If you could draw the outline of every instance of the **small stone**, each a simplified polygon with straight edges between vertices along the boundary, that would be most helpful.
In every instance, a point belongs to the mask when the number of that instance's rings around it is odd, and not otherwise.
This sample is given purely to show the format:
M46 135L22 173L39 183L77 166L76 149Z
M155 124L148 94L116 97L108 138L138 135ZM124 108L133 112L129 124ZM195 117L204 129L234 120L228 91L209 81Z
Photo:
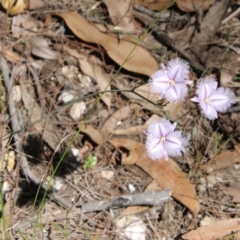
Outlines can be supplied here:
M75 156L76 157L79 153L79 149L75 148L71 148L71 149L73 156Z
M13 86L12 91L14 103L15 102L17 103L21 101L21 89L19 85L15 85L17 86Z
M71 117L75 120L81 119L80 118L82 114L83 114L86 109L86 105L85 102L82 102L78 103L74 103L70 110L70 113L69 113Z
M4 181L2 185L2 193L4 194L10 191L12 188L8 181Z
M57 178L54 182L54 185L53 183L52 187L54 190L58 191L62 188L63 184L62 180L58 179Z
M109 180L114 176L114 172L110 170L105 170L101 171L101 174L102 178Z
M71 94L67 92L63 92L58 98L58 102L62 102L66 103L72 100L73 100L74 96Z
M131 193L135 191L136 189L133 184L128 184L128 189Z

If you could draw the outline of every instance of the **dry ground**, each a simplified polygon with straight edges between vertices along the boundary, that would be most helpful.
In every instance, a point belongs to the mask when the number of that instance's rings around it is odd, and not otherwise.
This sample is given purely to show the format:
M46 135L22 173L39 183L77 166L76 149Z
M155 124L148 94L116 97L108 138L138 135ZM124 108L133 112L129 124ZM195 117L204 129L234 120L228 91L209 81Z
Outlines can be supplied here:
M198 1L178 1L167 7L171 2L155 1L155 5L147 1L137 1L132 5L127 1L112 1L52 0L30 9L26 6L23 12L8 16L3 7L0 12L1 62L0 108L1 112L1 186L2 190L0 239L178 239L240 239L239 230L240 213L239 164L240 119L238 102L215 121L209 121L202 115L197 106L188 100L194 95L194 88L199 78L210 74L218 80L219 86L231 88L239 97L240 65L240 36L239 1L222 0L218 1ZM144 130L151 119L164 116L178 123L178 128L191 137L187 151L182 157L154 162L147 157L144 145L145 139ZM151 74L158 69L158 65L180 56L192 66L190 79L194 81L186 100L177 104L169 104L159 100L157 95L151 92L147 84ZM136 195L136 201L144 201L149 196L145 189L151 189L159 203L139 208L139 203L133 202L131 207L125 195ZM131 230L144 233L130 237L124 236L127 226L132 226L134 221L137 227ZM172 197L166 191L162 201L158 194L163 190L171 190ZM102 201L108 202L102 207ZM133 51L132 57L126 58Z

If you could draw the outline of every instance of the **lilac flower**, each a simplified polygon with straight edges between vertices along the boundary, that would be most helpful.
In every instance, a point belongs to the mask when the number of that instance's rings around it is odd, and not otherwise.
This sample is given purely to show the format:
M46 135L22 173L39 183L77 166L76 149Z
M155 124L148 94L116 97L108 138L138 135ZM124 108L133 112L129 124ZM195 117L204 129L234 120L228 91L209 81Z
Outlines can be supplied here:
M199 84L197 88L197 97L192 98L191 101L198 102L201 108L203 113L205 114L208 119L213 120L217 118L218 118L218 116L217 111L222 112L226 111L235 101L235 99L234 101L235 95L232 90L223 87L217 88L217 81L210 77L206 77L202 79L201 79Z
M177 131L173 132L176 127L176 123L172 124L167 120L163 118L158 122L151 122L146 133L147 137L146 146L148 154L151 159L156 160L163 157L167 160L168 160L168 155L175 156L181 155L181 151L185 152L185 147L187 146L188 140L181 136L181 131Z
M186 80L189 74L189 67L188 63L183 60L179 58L175 58L177 59L169 61L167 68L164 64L161 65L162 69L154 73L151 77L150 82L150 86L152 90L153 91L160 94L160 98L166 97L169 102L172 102L178 100L183 100L187 93L188 89L186 85L192 83L192 81L188 80Z

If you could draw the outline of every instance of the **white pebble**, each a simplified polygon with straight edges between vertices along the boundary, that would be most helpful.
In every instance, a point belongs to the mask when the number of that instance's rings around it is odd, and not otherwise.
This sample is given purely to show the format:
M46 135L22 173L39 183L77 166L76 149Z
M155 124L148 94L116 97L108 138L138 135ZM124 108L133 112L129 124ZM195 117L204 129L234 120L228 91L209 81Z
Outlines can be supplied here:
M200 193L201 192L205 192L206 190L206 185L198 185L197 187Z
M13 86L12 91L13 98L14 102L18 103L19 102L21 101L21 89L19 85L15 85L17 86Z
M105 170L101 171L101 177L105 179L109 180L114 176L114 172L110 170Z
M69 113L71 117L75 120L78 120L84 112L86 110L86 106L85 102L81 102L79 103L74 103L71 108L70 111L70 113Z
M58 102L62 102L66 103L72 100L73 100L74 96L71 94L67 92L63 92L58 98Z
M137 240L145 240L146 238L146 227L143 221L139 218L135 216L127 215L129 216L124 216L116 221L116 227L118 230L119 237L122 239Z
M237 164L234 164L234 168L235 170L239 170L240 168L240 164L239 163L235 163Z
M86 75L82 76L78 75L78 77L80 81L84 87L89 88L91 85L91 78L90 77Z
M4 181L2 185L2 193L4 194L10 191L12 188L8 181Z
M74 157L75 156L76 157L79 153L79 149L75 148L71 148L71 151Z
M203 218L200 222L200 226L206 226L216 221L212 218L208 216L206 216L204 217Z
M120 126L122 123L122 121L118 121L117 124L117 126Z
M135 191L136 189L133 184L128 184L128 189L131 193Z
M63 184L62 180L58 179L56 179L53 184L52 187L54 190L58 191L62 188Z
M67 66L62 67L62 69L61 69L64 76L70 79L70 80L74 80L74 79L79 72L78 68L76 66L71 65Z

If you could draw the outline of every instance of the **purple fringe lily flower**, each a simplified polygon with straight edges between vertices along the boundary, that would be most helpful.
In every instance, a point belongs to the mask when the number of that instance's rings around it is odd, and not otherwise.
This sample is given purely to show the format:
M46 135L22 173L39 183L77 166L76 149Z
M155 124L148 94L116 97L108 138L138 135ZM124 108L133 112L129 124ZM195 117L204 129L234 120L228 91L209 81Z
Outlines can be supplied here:
M147 136L146 147L148 154L151 159L155 160L159 159L163 157L167 160L169 155L174 156L182 155L181 154L181 152L185 152L185 148L188 144L188 140L185 138L181 136L181 132L179 131L174 131L176 127L176 123L172 124L167 120L165 118L161 118L160 122L154 122L150 123L148 129L145 133Z
M178 100L183 100L187 93L188 89L186 85L192 83L192 81L188 80L187 80L189 73L189 66L187 62L179 58L170 61L166 67L164 64L161 65L162 69L158 71L151 75L150 84L151 90L155 92L160 94L160 98L166 97L166 99L170 102L172 102Z
M222 88L224 87L217 88L218 83L213 78L209 77L204 77L206 78L201 79L199 84L197 88L197 96L191 99L191 101L196 102L198 102L201 108L203 113L205 114L208 119L213 120L217 118L218 118L218 116L217 112L223 112L227 110L231 105L235 103L235 95L233 91L227 88Z

